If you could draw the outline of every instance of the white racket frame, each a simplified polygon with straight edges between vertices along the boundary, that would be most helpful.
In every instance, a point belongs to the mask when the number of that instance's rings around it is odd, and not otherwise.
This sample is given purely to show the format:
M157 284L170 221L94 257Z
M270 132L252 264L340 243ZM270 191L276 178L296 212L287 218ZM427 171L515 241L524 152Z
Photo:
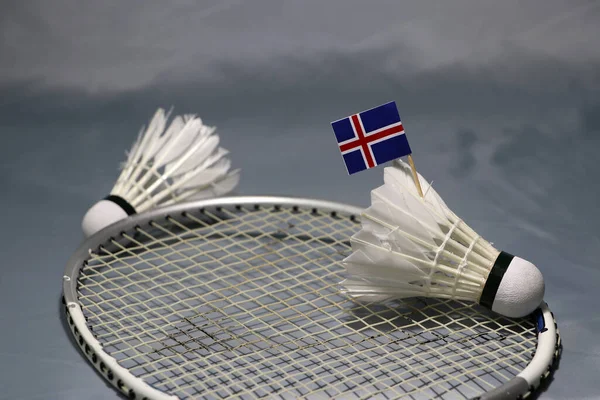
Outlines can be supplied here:
M109 238L117 236L122 232L138 225L144 225L155 218L178 214L187 211L219 206L227 207L236 206L297 206L303 208L314 208L322 211L349 214L359 218L363 209L354 206L333 202L303 198L268 196L232 196L196 201L155 209L144 213L134 215L115 223L96 233L83 242L68 261L63 278L63 299L68 325L79 348L100 374L124 395L136 399L178 399L154 388L119 365L115 359L104 351L102 346L89 329L78 299L76 289L79 272L90 252L96 249ZM560 336L552 313L545 302L537 311L538 342L534 357L526 368L512 379L501 386L481 396L480 399L505 399L526 398L538 388L541 382L549 378L560 355L561 349Z

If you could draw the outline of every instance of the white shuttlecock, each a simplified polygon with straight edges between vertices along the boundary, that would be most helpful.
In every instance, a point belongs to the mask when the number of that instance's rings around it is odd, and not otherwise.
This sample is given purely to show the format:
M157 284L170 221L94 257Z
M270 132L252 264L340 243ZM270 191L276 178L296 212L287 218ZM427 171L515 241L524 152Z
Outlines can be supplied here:
M167 124L170 114L158 108L147 129L142 128L136 141L129 152L121 173L109 196L93 205L83 218L82 228L86 237L115 222L135 213L142 212L158 206L164 206L187 200L215 197L229 193L239 183L239 170L230 170L230 160L226 157L229 152L219 146L219 137L215 132L215 128L204 125L201 120L194 115L175 116L167 129Z
M368 301L378 301L421 296L473 301L507 317L522 317L534 311L542 302L544 293L544 281L542 275L535 265L526 260L495 249L492 245L482 238L451 211L431 186L419 175L420 182L424 192L424 198L419 197L409 165L398 159L391 166L384 169L384 185L371 191L371 206L363 212L361 230L351 237L353 253L343 261L350 277L341 283L344 292L356 299Z

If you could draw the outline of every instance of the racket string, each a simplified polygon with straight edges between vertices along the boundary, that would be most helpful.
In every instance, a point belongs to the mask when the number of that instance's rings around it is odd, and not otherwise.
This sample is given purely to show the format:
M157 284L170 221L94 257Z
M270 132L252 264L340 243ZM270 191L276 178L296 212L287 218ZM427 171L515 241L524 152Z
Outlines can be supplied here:
M91 256L79 280L80 301L97 338L111 355L132 372L156 387L179 396L279 396L283 398L353 395L361 399L379 395L383 398L435 393L441 396L461 394L467 397L492 387L495 381L510 379L526 365L535 343L535 335L517 323L498 321L467 304L445 301L431 301L412 304L406 302L376 307L353 303L339 293L340 262L349 252L348 240L358 226L349 219L311 210L271 209L242 209L205 210L180 216L172 216L125 234Z

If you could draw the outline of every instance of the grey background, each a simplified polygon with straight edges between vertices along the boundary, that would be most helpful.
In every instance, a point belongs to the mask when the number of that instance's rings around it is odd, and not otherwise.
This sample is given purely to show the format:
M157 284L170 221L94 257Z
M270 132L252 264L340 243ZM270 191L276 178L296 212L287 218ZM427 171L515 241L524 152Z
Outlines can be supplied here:
M127 3L123 2L3 1L0 17L0 143L2 229L0 233L0 399L99 399L116 397L70 343L59 319L59 301L62 271L70 254L81 241L80 220L88 206L109 192L121 161L139 129L159 106L175 106L175 112L197 112L207 123L217 125L236 166L244 169L238 193L306 196L367 206L370 190L382 183L382 168L347 177L328 122L396 99L420 172L433 182L452 209L497 246L534 261L544 273L547 285L546 299L556 316L565 345L561 366L543 399L587 399L600 397L599 291L600 275L597 252L600 246L598 202L600 133L600 5L599 1L553 0L523 2L514 0L399 1L229 0Z

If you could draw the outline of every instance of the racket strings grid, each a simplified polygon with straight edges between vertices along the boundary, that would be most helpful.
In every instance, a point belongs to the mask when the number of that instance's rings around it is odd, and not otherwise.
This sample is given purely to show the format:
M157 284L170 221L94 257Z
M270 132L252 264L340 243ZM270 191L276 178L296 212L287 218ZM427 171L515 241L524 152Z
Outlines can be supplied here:
M468 302L416 298L377 304L355 303L340 292L339 283L344 277L340 261L351 252L349 237L360 228L355 214L293 204L242 204L188 209L148 218L106 238L80 262L74 285L77 302L66 309L81 312L95 349L94 356L98 353L114 365L110 375L123 375L120 389L128 395L144 392L156 398L283 398L472 398L507 383L528 366L538 341L534 321L506 319ZM131 380L144 384L125 385Z

